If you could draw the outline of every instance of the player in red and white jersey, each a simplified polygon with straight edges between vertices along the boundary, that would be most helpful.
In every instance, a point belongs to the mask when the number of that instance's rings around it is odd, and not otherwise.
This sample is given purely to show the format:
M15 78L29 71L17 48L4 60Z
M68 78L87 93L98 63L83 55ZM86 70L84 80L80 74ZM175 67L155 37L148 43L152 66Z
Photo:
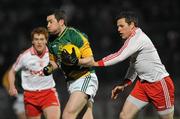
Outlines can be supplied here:
M100 67L113 65L123 61L128 58L130 58L130 65L128 69L127 73L125 77L124 83L117 86L112 90L112 99L116 99L119 93L124 90L124 88L128 86L138 77L138 79L134 88L131 93L128 97L120 114L119 119L130 119L134 117L137 112L149 103L152 103L155 107L159 114L161 119L172 119L174 112L174 87L173 82L169 76L169 75L161 61L157 51L150 39L138 26L138 19L134 12L126 11L125 12L121 12L117 18L117 23L118 31L123 40L125 41L123 46L116 52L103 58L104 59L94 62L84 63L84 60L79 60L79 65L92 66L100 66Z
M31 47L21 54L19 56L16 61L13 65L9 72L9 79L8 77L9 83L9 93L12 97L18 94L15 84L15 75L17 71L21 70L22 88L23 86L24 92L24 101L25 105L26 115L28 119L40 119L43 112L46 118L47 119L59 119L60 117L60 105L57 93L55 88L55 83L52 75L46 76L43 73L43 67L47 66L49 62L49 55L48 50L46 46L48 38L48 32L46 28L42 27L36 27L31 33L32 43L32 47Z

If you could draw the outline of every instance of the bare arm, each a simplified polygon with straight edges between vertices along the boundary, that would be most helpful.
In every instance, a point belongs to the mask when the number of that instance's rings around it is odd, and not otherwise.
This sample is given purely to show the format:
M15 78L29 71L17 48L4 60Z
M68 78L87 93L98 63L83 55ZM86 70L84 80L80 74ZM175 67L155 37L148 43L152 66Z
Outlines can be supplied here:
M119 93L123 92L125 88L132 84L132 81L128 79L125 79L123 83L119 85L115 86L116 87L112 89L111 98L111 99L115 99L113 100L117 99L117 98L119 94Z
M9 88L9 95L12 96L16 96L18 94L17 90L15 86L15 75L16 73L14 69L12 68L14 67L12 67L9 72L8 74Z
M58 68L58 66L56 62L56 57L52 54L49 52L49 59L50 63L53 67L53 71L54 70Z
M57 63L54 61L50 61L50 63L53 67L53 70L56 70L58 67Z
M92 57L86 57L88 58L83 58L79 59L79 65L81 65L85 67L98 66L98 63L94 61L94 58Z
M98 61L99 66L103 66L102 67L106 66L110 66L118 63L123 61L134 54L135 53L141 50L144 44L144 41L142 40L138 40L140 39L136 37L132 37L132 38L127 39L124 44L118 51L107 56Z
M116 87L112 89L111 98L111 99L115 99L113 100L117 99L119 93L124 91L125 86L123 85L116 85L118 86L114 86Z

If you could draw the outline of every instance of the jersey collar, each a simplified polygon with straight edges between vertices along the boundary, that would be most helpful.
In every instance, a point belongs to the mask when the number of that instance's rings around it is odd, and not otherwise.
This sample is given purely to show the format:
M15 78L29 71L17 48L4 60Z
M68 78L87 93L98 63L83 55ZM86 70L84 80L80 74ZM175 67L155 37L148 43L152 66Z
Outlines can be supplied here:
M66 27L61 34L58 35L58 37L62 37L65 33L67 31L68 27Z
M46 46L46 48L43 52L43 53L39 55L33 46L30 48L30 51L33 56L34 55L38 56L38 57L42 58L45 54L46 53L48 52L48 48Z

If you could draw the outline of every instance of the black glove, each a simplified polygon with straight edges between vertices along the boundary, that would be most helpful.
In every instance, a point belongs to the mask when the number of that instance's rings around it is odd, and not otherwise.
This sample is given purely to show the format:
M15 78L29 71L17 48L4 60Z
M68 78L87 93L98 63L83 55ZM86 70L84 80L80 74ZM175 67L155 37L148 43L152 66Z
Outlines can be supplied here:
M75 65L77 65L79 61L76 55L75 50L76 49L72 48L72 53L70 54L67 52L68 51L64 49L61 53L62 64L63 63L66 65L72 65L70 66Z
M45 67L43 68L43 72L45 76L47 76L51 74L52 74L53 70L53 67L51 63L50 63Z

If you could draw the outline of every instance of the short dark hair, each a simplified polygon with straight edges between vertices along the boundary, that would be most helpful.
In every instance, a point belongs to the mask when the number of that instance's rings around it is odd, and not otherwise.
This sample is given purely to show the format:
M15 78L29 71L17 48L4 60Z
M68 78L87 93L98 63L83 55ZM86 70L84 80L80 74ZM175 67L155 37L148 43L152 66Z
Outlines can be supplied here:
M37 27L33 29L31 33L31 38L33 41L34 34L41 34L45 35L46 40L48 40L49 35L48 30L44 27Z
M67 25L67 16L65 11L61 9L51 9L50 11L49 9L48 15L52 15L53 14L57 20L58 21L62 19L64 20L64 24Z
M136 13L132 11L122 11L117 15L116 20L123 18L125 18L125 20L128 24L132 24L130 23L133 22L137 28L138 26L138 17Z

